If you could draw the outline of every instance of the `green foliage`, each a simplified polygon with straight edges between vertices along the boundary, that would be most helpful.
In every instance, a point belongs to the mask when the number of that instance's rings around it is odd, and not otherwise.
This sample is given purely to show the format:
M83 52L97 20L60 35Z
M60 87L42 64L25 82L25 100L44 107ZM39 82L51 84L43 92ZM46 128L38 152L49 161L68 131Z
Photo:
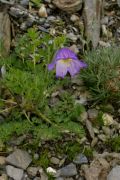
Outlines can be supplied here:
M82 76L86 84L92 95L93 99L95 102L96 103L101 101L106 102L110 101L115 102L120 102L120 78L119 80L120 74L120 48L118 47L110 47L112 48L99 49L86 54L86 56L85 58L88 65L88 68L84 71L81 72L81 76Z
M95 125L100 127L104 126L103 116L103 112L101 111L99 111L98 115L94 123Z
M25 132L27 135L27 131L28 133L31 127L31 124L27 121L26 120L24 121L23 119L22 123L20 120L19 122L15 121L5 122L5 123L0 125L0 141L5 142L9 140L13 135L15 136L24 135Z
M120 136L115 136L117 137L111 137L111 138L107 140L105 144L108 145L106 146L112 150L110 151L120 152Z
M63 133L73 133L80 137L85 134L84 130L80 123L77 120L82 110L80 106L75 105L70 93L65 93L60 96L59 103L52 108L48 106L49 99L51 92L57 88L65 85L69 82L67 78L63 81L59 80L55 81L53 77L53 72L49 72L47 69L47 65L52 59L54 54L58 49L66 44L66 36L60 36L54 38L48 34L42 33L40 34L35 28L30 28L27 33L22 36L18 41L15 49L15 53L4 59L4 61L0 61L0 66L5 65L6 69L6 73L5 77L0 80L2 91L0 102L0 113L9 112L8 122L1 125L0 133L0 139L4 142L11 138L14 133L18 136L26 133L31 134L35 145L42 139L48 140L58 138L60 138ZM26 118L28 120L23 120Z
M84 147L80 147L82 146L77 142L73 141L75 142L68 142L65 144L63 150L64 148L64 153L68 155L69 160L74 160L72 159L76 157L75 156L79 153L82 152L82 148Z
M30 3L31 5L39 8L41 6L42 0L31 0Z
M41 166L46 169L49 165L50 163L50 161L48 155L49 152L46 150L45 149L42 153L42 155L40 155L40 158L38 160L34 162L36 164L34 165Z
M73 99L71 94L67 92L61 94L60 99L57 103L53 105L52 109L51 109L47 107L47 112L49 117L51 117L51 119L57 123L62 123L64 122L69 123L69 121L74 121L74 122L78 120L78 117L80 117L80 115L83 111L83 106L79 105L80 104L75 104L74 100ZM59 112L58 110L59 108Z
M83 154L84 153L86 157L91 158L93 157L93 149L90 147L86 147L85 146L84 150Z

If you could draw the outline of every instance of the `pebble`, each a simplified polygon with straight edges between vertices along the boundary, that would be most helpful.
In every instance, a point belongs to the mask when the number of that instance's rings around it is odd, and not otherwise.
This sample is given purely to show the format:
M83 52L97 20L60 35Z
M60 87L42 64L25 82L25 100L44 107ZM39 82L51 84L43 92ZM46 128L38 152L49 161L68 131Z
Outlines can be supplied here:
M28 167L27 170L28 175L34 177L36 176L39 169L36 167Z
M79 154L74 158L73 162L76 164L87 164L88 162L88 161L87 157L83 154L79 153L81 154Z
M101 20L101 24L103 24L107 25L109 20L108 16L104 16Z
M72 163L70 163L70 164L62 168L57 171L56 177L62 176L63 177L70 177L78 174L77 173L76 165Z
M92 123L88 120L85 121L86 125L86 126L89 132L91 138L94 139L95 135L94 134L94 130L92 126Z
M24 17L24 18L28 16L28 13L26 9L25 10L22 6L18 6L16 7L12 7L10 8L10 12L9 12L11 16L16 17L14 18L19 18Z
M44 4L42 4L38 12L39 17L47 17L48 16L47 11L47 10Z
M104 113L102 117L103 121L105 126L109 126L113 124L114 122L112 115L108 114L109 113Z
M98 140L98 138L97 137L93 138L93 139L91 143L91 147L93 147L97 144Z
M39 169L40 177L41 177L40 180L48 180L48 177L45 173L43 169L43 168L40 167Z
M106 48L111 46L109 42L105 42L101 40L100 42L99 40L99 45L103 47L107 47Z
M81 122L85 122L86 121L88 117L88 113L85 111L81 113L80 116L80 120Z
M76 42L78 38L74 33L68 33L66 36L67 38L74 42Z
M74 22L81 20L78 18L80 17L74 14L72 14L70 18L71 21Z
M39 154L37 153L34 154L34 159L37 160L39 159Z
M118 165L113 168L112 169L109 173L107 177L107 180L119 180L120 178L120 166Z
M91 120L96 120L96 119L98 116L98 110L94 109L89 109L88 112L88 118Z
M106 136L104 134L100 134L99 136L98 134L98 138L102 141L105 142L106 140Z
M70 49L77 54L79 53L79 49L78 49L76 44L72 44L74 45L70 46Z
M14 166L7 165L6 168L7 175L15 180L22 180L23 175L24 171L21 169L13 167Z
M106 135L110 137L111 135L111 131L109 127L103 126L102 129L105 134Z
M102 28L102 34L104 37L108 37L108 32L106 27L107 26L103 24L101 28Z
M60 161L59 159L55 157L51 157L50 161L52 161L50 162L56 165L59 165Z
M56 19L56 17L54 16L48 16L47 20L51 22L54 22Z
M7 163L8 163L17 167L24 169L26 169L32 161L32 159L30 155L25 151L18 149L15 150L15 151L6 158Z

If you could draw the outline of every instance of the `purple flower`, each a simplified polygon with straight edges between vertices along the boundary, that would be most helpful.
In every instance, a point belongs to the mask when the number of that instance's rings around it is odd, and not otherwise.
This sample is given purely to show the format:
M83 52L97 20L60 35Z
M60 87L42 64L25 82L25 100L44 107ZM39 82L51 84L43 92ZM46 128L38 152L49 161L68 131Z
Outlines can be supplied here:
M56 77L59 77L64 78L64 77L67 73L68 71L72 77L73 76L77 74L78 72L79 74L80 69L88 67L87 66L87 64L82 61L79 60L77 56L73 51L68 48L63 48L59 49L56 53L54 58L51 64L48 65L48 70L52 70L56 65Z

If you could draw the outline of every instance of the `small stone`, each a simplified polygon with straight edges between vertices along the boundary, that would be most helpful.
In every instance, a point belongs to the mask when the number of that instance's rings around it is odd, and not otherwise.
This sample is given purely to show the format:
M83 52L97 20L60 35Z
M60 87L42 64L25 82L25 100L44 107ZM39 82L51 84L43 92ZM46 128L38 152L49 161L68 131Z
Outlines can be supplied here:
M94 139L95 135L94 134L94 130L92 126L92 123L88 120L85 121L86 125L86 126L89 132L91 138Z
M101 24L103 24L107 25L109 20L108 16L104 16L101 20Z
M107 138L104 134L100 134L99 136L98 134L98 138L102 141L105 142Z
M111 135L111 131L109 127L103 126L102 129L106 136L107 135L109 138Z
M47 17L48 16L46 8L44 4L42 4L38 12L38 15L41 17Z
M31 180L28 176L28 174L24 173L22 180Z
M43 168L40 167L39 170L40 175L41 179L39 180L48 180L48 177L45 173L43 169Z
M48 16L47 20L51 22L54 22L56 19L56 17L54 16Z
M15 151L6 158L6 160L8 163L20 168L25 169L28 167L32 160L31 156L25 151L18 149L15 150Z
M77 175L77 171L76 166L72 163L62 168L57 171L57 176L56 174L57 177L61 176L66 177L70 177L76 175Z
M98 110L94 109L89 109L88 112L88 118L91 120L96 120L96 119L98 116Z
M74 45L70 46L70 49L77 54L79 53L79 51L76 44L72 44Z
M55 157L51 157L50 161L52 161L50 162L56 165L57 165L61 162L60 161L59 159Z
M22 180L23 174L24 171L21 169L19 169L9 165L6 166L7 175L15 180Z
M81 122L85 122L86 121L88 117L88 113L85 111L81 113L80 116L80 120Z
M99 45L103 47L107 47L106 48L111 46L109 42L99 41Z
M79 154L74 158L73 162L76 164L87 164L88 162L88 161L87 157L83 154Z
M10 15L16 18L20 18L24 17L24 18L28 16L28 13L26 9L21 6L17 6L15 7L11 7L10 10Z
M37 160L39 159L39 154L37 153L34 154L34 159Z
M0 156L0 165L4 165L6 162L6 157L2 156Z
M107 26L103 24L102 27L102 33L104 37L108 37L108 32L106 27Z
M74 14L72 14L70 18L71 21L74 22L75 22L80 20L79 16L78 16Z
M96 137L92 140L91 145L91 147L93 147L97 144L98 140L98 138Z
M70 33L66 35L68 39L69 39L74 42L76 42L78 38L74 33Z
M39 169L36 167L28 167L27 170L28 175L34 177L36 176Z
M113 168L112 169L109 173L107 177L107 180L119 180L120 178L120 166L118 165Z
M109 126L113 124L114 122L112 115L108 114L109 113L104 113L102 117L103 121L105 126Z

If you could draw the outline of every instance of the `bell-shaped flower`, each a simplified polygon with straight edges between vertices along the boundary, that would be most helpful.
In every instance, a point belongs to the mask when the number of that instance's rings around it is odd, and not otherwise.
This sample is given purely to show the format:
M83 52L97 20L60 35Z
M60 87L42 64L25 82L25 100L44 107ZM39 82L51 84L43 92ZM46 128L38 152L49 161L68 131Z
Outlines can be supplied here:
M48 65L48 70L52 70L55 66L56 68L56 77L59 77L64 78L67 73L69 72L69 73L72 77L78 73L79 73L80 69L88 67L86 66L88 65L84 62L78 59L77 55L71 50L70 49L65 47L66 48L62 48L57 51L51 64Z

